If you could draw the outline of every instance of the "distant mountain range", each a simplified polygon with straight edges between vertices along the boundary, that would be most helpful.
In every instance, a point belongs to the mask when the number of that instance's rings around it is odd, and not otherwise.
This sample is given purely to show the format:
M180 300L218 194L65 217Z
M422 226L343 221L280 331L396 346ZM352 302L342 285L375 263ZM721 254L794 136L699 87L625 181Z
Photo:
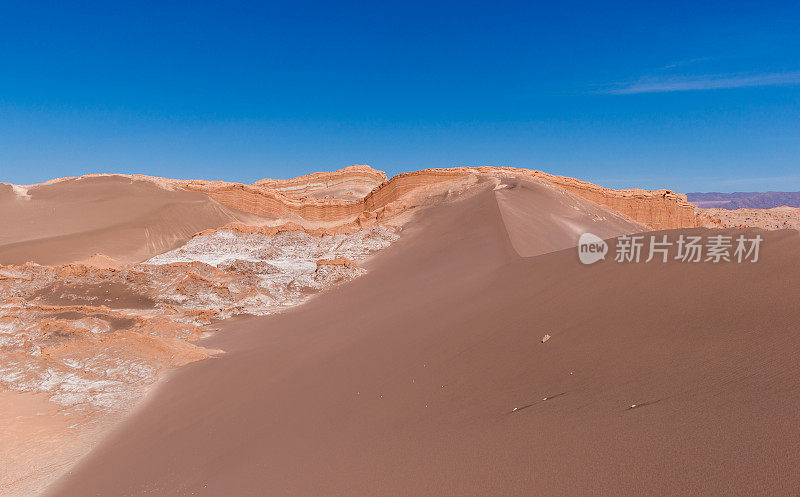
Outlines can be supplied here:
M707 193L687 193L688 201L699 207L704 208L719 208L728 209L751 208L765 209L783 206L796 207L800 207L800 192L742 192L726 193L711 192Z

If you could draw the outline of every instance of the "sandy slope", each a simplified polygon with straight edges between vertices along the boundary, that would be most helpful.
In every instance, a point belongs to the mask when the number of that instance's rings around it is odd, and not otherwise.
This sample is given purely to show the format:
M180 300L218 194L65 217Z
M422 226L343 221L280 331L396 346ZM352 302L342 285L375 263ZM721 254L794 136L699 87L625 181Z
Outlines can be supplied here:
M48 395L40 393L0 391L0 495L25 497L39 494L44 487L43 482L52 481L66 471L76 459L87 453L90 447L98 442L105 435L105 427L89 421L87 417L62 411L56 404L48 400Z
M573 247L582 233L590 232L603 238L645 231L645 226L631 221L612 211L603 208L594 203L541 180L507 177L494 190L502 218L509 235L513 247L519 255L528 257Z
M197 232L233 221L252 220L255 216L223 206L201 193L164 189L149 181L139 181L117 176L70 179L15 191L8 185L0 185L0 264L16 264L33 261L43 264L58 264L80 260L99 252L124 261L140 261L180 245Z
M137 413L48 494L53 496L200 495L567 495L788 495L800 486L797 413L800 372L794 356L800 345L796 299L800 286L796 256L800 241L796 231L767 233L760 263L740 265L678 264L620 265L609 261L586 267L579 264L574 249L526 258L519 257L514 246L535 246L541 233L516 229L513 246L495 193L490 187L478 195L432 209L407 228L402 239L373 259L367 275L285 314L230 323L208 343L229 353L179 369ZM505 196L506 209L525 209L523 197Z

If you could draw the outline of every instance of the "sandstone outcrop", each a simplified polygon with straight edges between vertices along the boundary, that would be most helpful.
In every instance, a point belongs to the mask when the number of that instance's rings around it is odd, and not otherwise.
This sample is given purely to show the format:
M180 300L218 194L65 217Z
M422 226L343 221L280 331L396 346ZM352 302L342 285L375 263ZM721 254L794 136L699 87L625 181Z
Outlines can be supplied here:
M286 224L286 229L293 229L291 222L308 230L324 228L332 232L350 232L381 222L387 222L414 207L428 203L437 197L460 192L474 185L482 178L495 178L505 176L538 178L600 205L611 209L634 221L654 229L663 229L701 226L694 208L684 196L669 190L609 189L584 181L533 170L504 167L429 169L399 174L387 180L385 173L366 166L351 166L332 172L316 173L286 180L264 179L249 185L223 181L183 180L134 175L86 175L83 179L102 178L112 176L153 183L164 190L201 192L227 207L263 218L257 224ZM76 178L63 178L34 186L51 185Z
M571 178L536 172L538 176L579 196L596 203L605 206L655 230L694 227L699 226L694 210L694 206L687 201L686 196L669 190L648 190L636 189L614 190Z
M352 261L346 258L342 257L338 257L333 259L320 259L315 262L318 268L322 266L335 266L356 267L356 264Z
M318 172L291 179L264 179L257 181L252 185L278 191L288 196L325 198L335 198L349 200L360 199L367 195L371 190L387 181L385 173L364 165L354 165L332 172Z
M272 182L260 182L252 185L203 183L192 182L181 186L190 190L201 191L223 204L236 209L271 218L296 220L300 222L363 225L378 221L386 221L410 207L424 202L424 193L432 194L430 190L451 183L456 191L466 189L470 178L508 176L531 177L547 181L574 194L611 209L653 229L663 229L699 226L694 206L687 201L685 196L669 190L643 190L639 189L613 190L572 178L553 175L539 171L511 168L480 167L474 168L430 169L398 174L376 187L360 200L322 199L291 196L269 187Z

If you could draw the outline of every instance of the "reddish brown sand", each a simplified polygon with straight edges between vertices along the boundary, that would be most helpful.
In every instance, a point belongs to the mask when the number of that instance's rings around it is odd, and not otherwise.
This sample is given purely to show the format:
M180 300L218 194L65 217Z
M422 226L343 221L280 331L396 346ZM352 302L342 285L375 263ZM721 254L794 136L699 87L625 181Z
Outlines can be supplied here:
M594 203L544 181L532 179L505 177L494 191L503 221L506 227L512 245L518 254L526 257L539 255L575 246L580 235L585 232L590 232L603 238L644 231L646 227L626 219L613 211L601 207Z
M494 192L489 189L468 199L432 208L406 229L403 238L371 261L365 276L281 315L227 323L208 345L229 353L177 370L127 422L49 492L51 496L220 495L252 496L563 495L791 495L800 489L800 424L800 368L797 361L800 276L796 261L800 240L797 231L768 232L757 264L619 264L609 261L582 267L574 249L523 259L514 250ZM540 233L516 231L516 242L532 247Z
M0 185L0 264L20 264L31 261L43 264L61 264L85 259L99 252L124 261L140 261L181 245L199 231L224 225L229 222L256 219L253 215L243 213L222 205L202 193L164 190L153 183L116 176L80 178L33 186L27 190L27 197L16 194L9 185Z
M85 454L92 445L102 438L104 426L93 422L90 417L64 411L61 406L49 401L47 395L41 393L0 391L0 496L25 496L38 495L45 486L43 482L51 481L64 473L77 458Z

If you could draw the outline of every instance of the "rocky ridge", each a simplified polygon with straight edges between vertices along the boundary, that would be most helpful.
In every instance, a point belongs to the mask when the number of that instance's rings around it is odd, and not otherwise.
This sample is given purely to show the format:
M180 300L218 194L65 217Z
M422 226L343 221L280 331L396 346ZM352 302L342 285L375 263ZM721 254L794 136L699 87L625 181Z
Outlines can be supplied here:
M670 190L610 189L573 178L549 174L541 171L506 167L463 167L444 169L427 169L399 174L387 180L385 173L366 166L351 166L334 172L318 173L285 180L264 179L248 184L219 181L170 179L140 175L118 175L132 179L151 182L165 189L201 192L221 203L236 210L261 216L278 224L292 222L304 228L320 228L352 230L378 223L387 222L424 203L432 196L462 192L477 183L479 179L506 176L541 179L600 205L610 208L634 221L655 229L664 229L701 226L693 205L686 200L686 196ZM51 184L76 178L62 178L42 184ZM99 177L107 175L88 175L83 178Z
M513 176L534 178L547 181L574 194L611 209L653 229L664 229L684 227L695 227L699 225L694 206L687 201L685 196L669 190L613 190L572 178L553 175L539 171L511 168L479 167L474 168L429 169L399 174L377 186L360 200L322 199L299 196L291 196L267 186L274 183L256 183L252 185L191 182L180 185L181 188L203 192L226 206L263 216L284 219L294 219L301 223L351 225L360 226L387 221L414 206L420 195L434 190L461 191L476 183L479 177Z

